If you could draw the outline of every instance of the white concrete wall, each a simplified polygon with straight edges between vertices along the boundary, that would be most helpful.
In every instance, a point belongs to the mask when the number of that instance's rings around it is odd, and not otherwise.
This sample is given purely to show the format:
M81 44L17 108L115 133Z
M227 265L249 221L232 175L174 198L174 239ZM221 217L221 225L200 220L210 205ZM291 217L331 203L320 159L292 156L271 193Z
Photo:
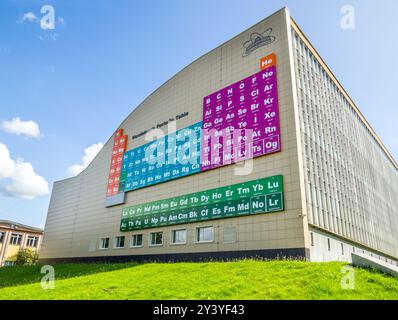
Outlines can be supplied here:
M398 265L397 260L380 252L377 252L369 248L362 246L357 243L348 240L312 227L309 228L310 247L310 261L316 262L331 261L339 261L352 262L352 253L362 253L394 265Z

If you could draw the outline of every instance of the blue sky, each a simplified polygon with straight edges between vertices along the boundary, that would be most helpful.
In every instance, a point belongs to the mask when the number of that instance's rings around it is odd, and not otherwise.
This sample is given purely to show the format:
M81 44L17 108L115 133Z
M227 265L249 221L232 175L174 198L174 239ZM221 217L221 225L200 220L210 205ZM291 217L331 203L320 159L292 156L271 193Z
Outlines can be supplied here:
M43 183L47 182L51 192L52 183L68 176L71 165L83 165L84 150L94 144L105 143L122 120L147 96L164 82L195 59L284 6L288 6L292 15L312 42L396 159L398 154L398 110L396 101L398 78L397 43L398 21L398 0L347 0L343 1L295 0L290 1L266 0L172 0L140 1L66 0L62 1L2 0L0 4L0 125L0 145L4 159L6 150L17 177L2 176L1 170L8 164L0 164L0 219L8 219L36 226L44 226L50 196ZM39 11L43 5L52 5L55 10L55 30L42 30L39 21L43 15ZM355 9L355 30L343 30L340 26L342 5L351 4ZM22 190L9 186L18 181L26 174L40 191L30 189L31 185ZM16 135L18 122L15 118L21 118L25 134ZM40 135L33 124L23 121L32 121L39 126Z

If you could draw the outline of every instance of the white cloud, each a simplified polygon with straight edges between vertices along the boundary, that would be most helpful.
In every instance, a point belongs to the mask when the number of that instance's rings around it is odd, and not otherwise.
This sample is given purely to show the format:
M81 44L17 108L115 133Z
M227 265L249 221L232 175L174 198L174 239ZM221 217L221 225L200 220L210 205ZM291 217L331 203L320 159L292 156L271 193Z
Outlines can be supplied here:
M67 171L68 174L72 176L76 176L77 175L85 169L91 162L103 147L103 145L100 141L100 143L94 144L88 147L84 150L84 154L85 154L82 158L80 164L75 164L69 167Z
M29 163L20 158L14 160L10 158L10 154L7 146L0 142L0 193L1 193L7 196L18 197L31 200L37 197L45 195L49 193L49 189L48 182L42 177L35 172L33 166Z
M2 130L10 134L23 135L36 138L40 137L40 131L39 126L36 122L32 121L23 121L18 117L8 121L3 121L1 126Z
M38 20L38 19L36 15L32 12L26 12L28 13L24 13L21 19L21 22L26 22L24 21L33 22Z

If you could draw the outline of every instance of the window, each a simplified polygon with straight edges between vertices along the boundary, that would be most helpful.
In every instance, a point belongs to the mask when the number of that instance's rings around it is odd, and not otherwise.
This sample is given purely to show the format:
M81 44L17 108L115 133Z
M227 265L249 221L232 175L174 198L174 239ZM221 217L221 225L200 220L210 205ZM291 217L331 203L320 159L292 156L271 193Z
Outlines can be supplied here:
M186 244L187 240L187 231L184 229L180 229L182 230L173 230L172 233L172 244Z
M131 243L131 247L142 247L143 241L143 235L141 234L136 234L132 236Z
M4 267L5 265L7 267L8 265L8 267L16 265L15 264L15 262L13 261L5 261L4 263Z
M328 251L332 250L331 249L330 240L329 238L327 239Z
M34 236L29 236L27 240L27 244L25 244L29 247L33 247L36 248L38 244L38 237Z
M311 246L314 246L314 236L312 231L310 234L311 242Z
M226 243L233 243L237 241L237 237L236 228L232 226L230 227L224 227L223 232L224 230L223 237L223 242Z
M341 250L343 256L344 254L344 245L345 244L341 243Z
M108 249L109 247L109 240L111 239L107 238L101 238L100 241L99 249Z
M5 233L4 232L0 232L0 243L3 243L5 235Z
M91 252L95 252L96 250L96 245L97 241L95 240L90 240L89 242L88 251Z
M214 232L213 227L199 227L201 228L197 228L196 241L199 242L212 242L214 239Z
M153 232L155 233L150 233L150 246L159 246L163 244L163 232Z
M21 244L22 236L21 234L12 233L11 236L10 241L10 245L19 245Z
M119 236L115 238L115 246L113 247L118 248L124 248L125 238L124 236Z

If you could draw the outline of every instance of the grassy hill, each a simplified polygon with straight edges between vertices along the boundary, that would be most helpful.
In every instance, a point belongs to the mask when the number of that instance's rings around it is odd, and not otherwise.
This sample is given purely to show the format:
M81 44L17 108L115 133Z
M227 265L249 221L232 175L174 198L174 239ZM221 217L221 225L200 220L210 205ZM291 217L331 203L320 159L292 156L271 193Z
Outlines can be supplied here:
M264 261L244 260L233 262L182 263L114 264L71 264L55 265L55 290L43 290L40 285L40 266L0 268L0 299L336 299L398 299L398 279L372 270L355 268L355 288L351 290L343 289L341 285L343 263L315 263L296 261Z

